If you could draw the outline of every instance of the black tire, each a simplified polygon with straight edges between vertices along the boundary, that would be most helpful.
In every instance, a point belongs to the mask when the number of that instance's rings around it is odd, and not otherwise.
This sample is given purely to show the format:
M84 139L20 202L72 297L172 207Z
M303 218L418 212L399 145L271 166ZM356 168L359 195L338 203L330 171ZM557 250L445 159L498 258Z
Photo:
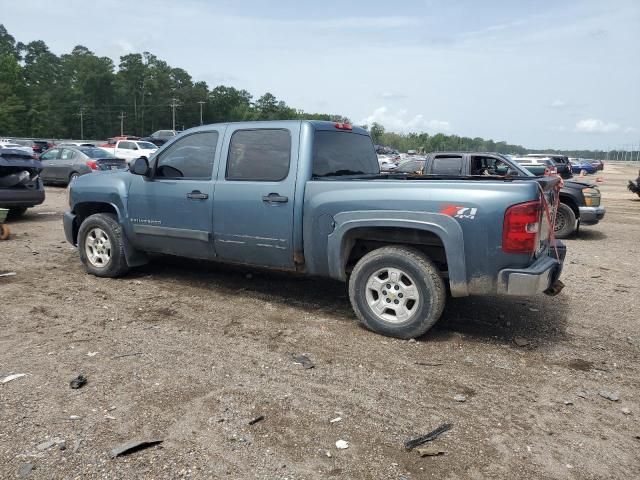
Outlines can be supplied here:
M556 220L554 228L556 238L563 239L568 237L576 231L577 220L574 211L567 205L563 203L560 203L556 215Z
M10 218L14 218L12 219L18 218L25 214L27 210L27 207L20 207L18 208L12 208L10 209L8 214Z
M68 185L72 183L71 182L77 179L80 175L78 172L72 172L69 177L68 184Z
M99 277L105 277L112 278L125 275L129 270L126 260L124 250L123 233L115 215L108 213L99 213L87 217L82 223L79 229L78 236L78 249L81 260L87 272ZM105 232L111 245L110 252L110 259L103 267L99 267L92 264L87 257L86 247L87 235L95 228L99 228Z
M400 246L389 246L377 249L364 256L356 265L349 280L349 295L353 309L362 324L371 330L383 335L406 339L418 337L430 329L439 319L443 311L446 299L446 292L444 283L435 265L421 252L415 248ZM396 323L379 317L367 303L367 283L372 275L386 268L395 268L407 273L420 294L419 300L414 304L415 310L406 321Z

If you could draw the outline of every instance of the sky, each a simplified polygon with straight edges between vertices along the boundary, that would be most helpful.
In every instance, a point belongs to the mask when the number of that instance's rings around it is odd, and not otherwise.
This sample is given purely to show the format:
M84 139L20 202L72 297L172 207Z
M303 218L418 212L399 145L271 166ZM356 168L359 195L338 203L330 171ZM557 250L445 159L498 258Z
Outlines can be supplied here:
M87 0L0 0L0 21L18 41L44 40L55 54L69 53L76 44L84 45L98 55L111 57L117 66L120 55L147 51L190 73L195 81L205 80L210 88L222 84L248 90L256 97L268 91L291 106L307 111L347 115L356 124L380 123L390 131L442 133L502 140L532 148L587 149L640 148L640 0L494 0L395 0L308 1L298 0L157 0L151 1Z

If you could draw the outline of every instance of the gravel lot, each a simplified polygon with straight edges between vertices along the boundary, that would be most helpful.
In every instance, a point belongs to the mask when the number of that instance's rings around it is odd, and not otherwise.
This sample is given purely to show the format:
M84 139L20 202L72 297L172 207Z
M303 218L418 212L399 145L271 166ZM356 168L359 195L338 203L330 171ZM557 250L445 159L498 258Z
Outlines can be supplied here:
M360 327L351 311L344 284L165 258L161 258L121 280L100 279L85 274L75 250L65 242L60 217L66 206L65 189L47 188L47 201L10 225L13 238L0 244L0 271L15 271L17 276L0 278L0 379L17 372L27 375L0 386L0 478L111 478L418 479L544 478L619 479L640 478L640 331L638 318L640 233L640 199L626 191L626 180L637 177L637 166L606 165L602 187L607 214L601 225L582 228L578 238L570 239L563 278L567 288L557 297L449 299L442 321L419 341L402 341L379 336ZM434 458L403 449L404 440L429 432L446 421L454 427L431 444L447 452ZM111 460L108 451L129 439L164 439L163 444ZM86 387L71 390L68 382L81 372L89 378ZM305 353L316 365L311 370L293 362L292 356ZM336 449L336 440L348 441L348 449ZM251 426L247 422L261 414L265 419ZM48 448L43 443L56 438L58 443Z

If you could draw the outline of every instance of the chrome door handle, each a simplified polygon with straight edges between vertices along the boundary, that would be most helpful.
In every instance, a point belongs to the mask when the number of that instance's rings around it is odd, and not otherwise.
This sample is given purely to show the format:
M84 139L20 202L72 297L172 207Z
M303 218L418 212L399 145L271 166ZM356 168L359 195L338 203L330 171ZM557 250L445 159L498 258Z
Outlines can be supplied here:
M186 196L190 199L194 199L201 200L208 199L208 194L201 193L200 191L196 190L186 194Z

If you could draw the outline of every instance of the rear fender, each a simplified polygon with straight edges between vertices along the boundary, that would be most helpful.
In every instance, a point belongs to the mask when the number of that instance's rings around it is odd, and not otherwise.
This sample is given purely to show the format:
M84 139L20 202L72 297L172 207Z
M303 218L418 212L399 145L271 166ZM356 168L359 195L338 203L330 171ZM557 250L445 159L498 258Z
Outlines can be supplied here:
M396 211L356 211L339 213L334 216L335 228L328 238L327 252L329 265L329 273L332 278L345 281L346 277L345 269L347 258L346 239L349 231L359 228L393 227L398 228L428 231L438 236L443 244L447 261L450 287L452 296L456 297L467 296L468 292L463 232L459 222L448 215L426 212Z

